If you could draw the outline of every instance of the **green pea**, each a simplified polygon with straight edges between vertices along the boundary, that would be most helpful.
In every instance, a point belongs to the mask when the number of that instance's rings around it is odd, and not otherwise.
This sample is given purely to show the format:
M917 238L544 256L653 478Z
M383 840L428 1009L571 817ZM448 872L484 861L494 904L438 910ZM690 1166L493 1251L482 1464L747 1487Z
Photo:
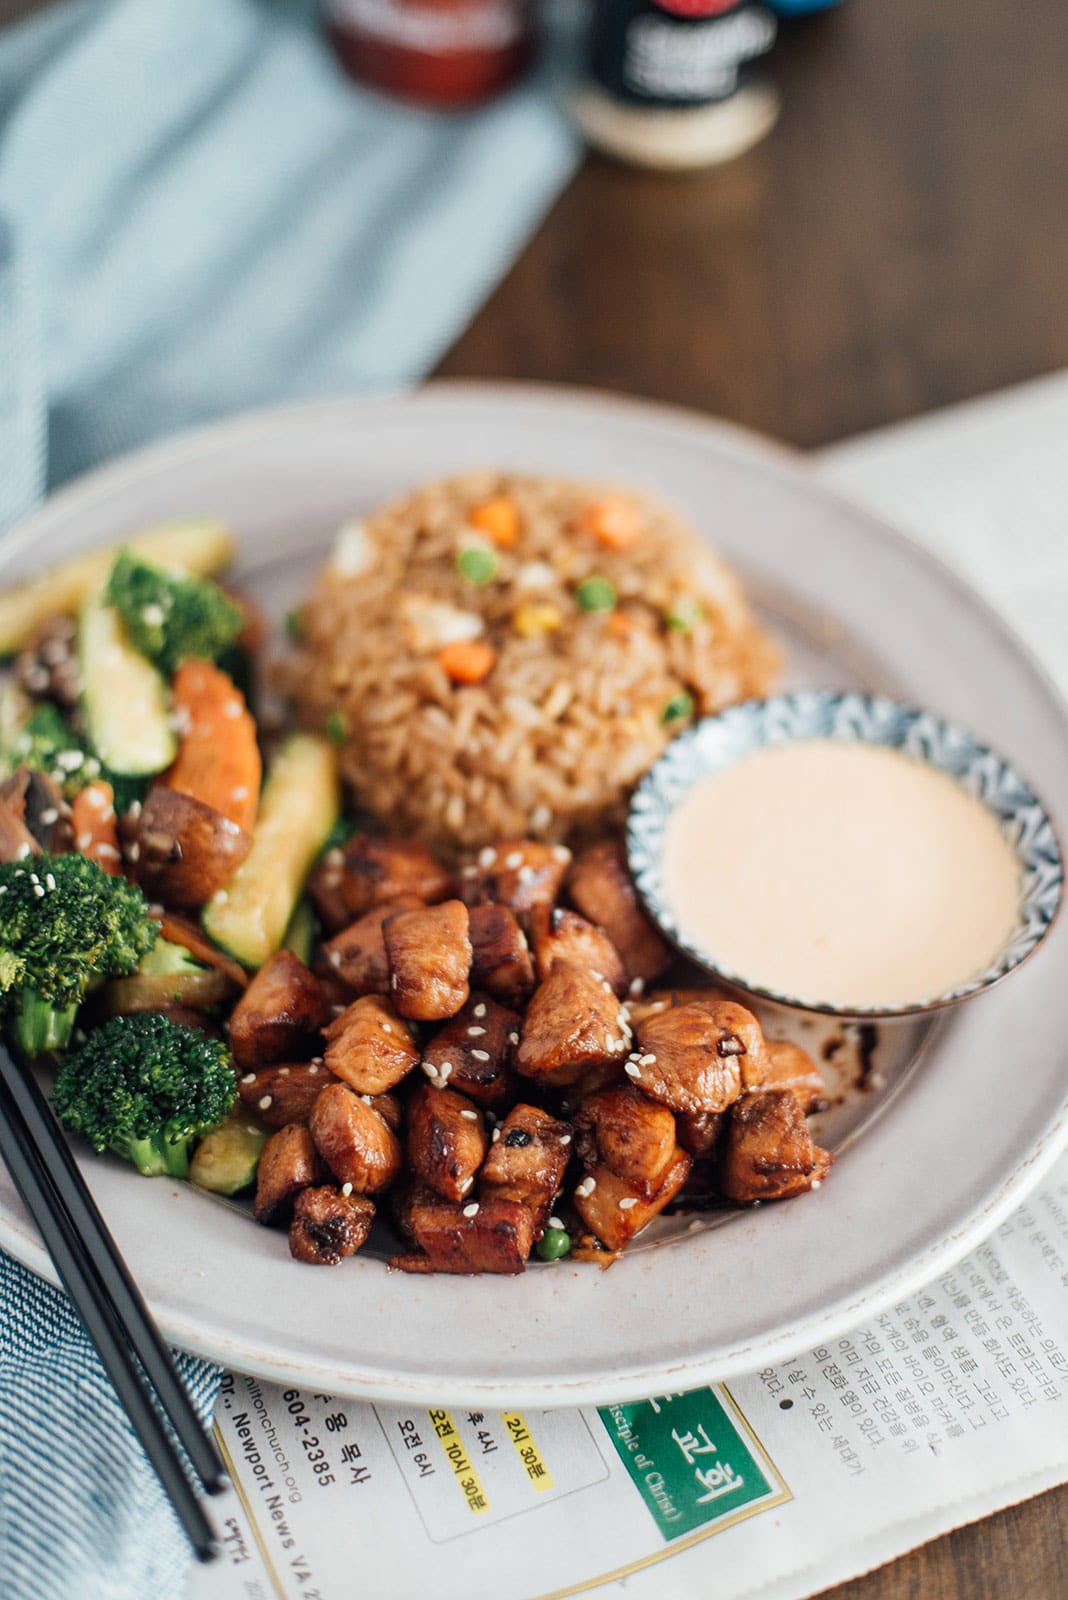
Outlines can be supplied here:
M691 716L694 709L694 702L692 697L688 692L684 691L670 698L661 714L661 723L668 725Z
M538 1257L547 1262L553 1262L564 1258L570 1253L571 1245L570 1235L562 1228L548 1227L535 1247Z
M456 562L457 569L462 576L472 583L481 586L491 581L497 572L499 563L496 554L486 547L475 545L466 548L459 553Z
M692 597L681 597L665 616L666 625L674 631L685 633L690 632L695 625L702 620L703 613L700 604Z
M334 710L329 713L326 719L325 732L328 739L333 743L339 745L345 742L348 736L348 727L346 719L340 711Z
M580 609L586 612L610 612L615 608L617 601L617 592L610 581L600 576L591 576L580 583L576 590L576 599Z

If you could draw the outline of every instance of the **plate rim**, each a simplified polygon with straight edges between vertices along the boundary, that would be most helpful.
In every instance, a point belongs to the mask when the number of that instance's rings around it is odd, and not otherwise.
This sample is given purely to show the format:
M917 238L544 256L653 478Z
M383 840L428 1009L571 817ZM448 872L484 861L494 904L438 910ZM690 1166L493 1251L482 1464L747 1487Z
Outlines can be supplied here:
M513 405L538 401L649 423L705 442L781 480L806 479L808 494L865 521L879 540L900 548L959 595L1026 667L1042 688L1068 736L1068 702L1042 661L966 577L915 537L823 480L807 455L743 427L677 404L584 387L536 382L435 379L418 386L330 396L258 408L181 431L127 453L72 480L4 534L3 549L17 557L53 523L157 473L287 425L390 407L496 401ZM164 1333L183 1349L276 1381L317 1383L328 1378L337 1393L390 1402L439 1398L454 1403L500 1399L541 1406L590 1404L644 1397L665 1381L696 1385L751 1372L758 1361L784 1361L817 1341L851 1330L862 1316L874 1314L916 1290L989 1236L1045 1175L1068 1144L1068 1094L1051 1110L1026 1158L979 1205L916 1257L831 1307L724 1354L633 1367L619 1375L527 1380L446 1377L429 1383L407 1372L391 1380L378 1371L359 1377L350 1361L349 1376L306 1356L282 1358L262 1347L251 1349L229 1334L205 1334L204 1323L175 1312L157 1313ZM0 1246L48 1282L58 1282L45 1250L26 1229L0 1209Z

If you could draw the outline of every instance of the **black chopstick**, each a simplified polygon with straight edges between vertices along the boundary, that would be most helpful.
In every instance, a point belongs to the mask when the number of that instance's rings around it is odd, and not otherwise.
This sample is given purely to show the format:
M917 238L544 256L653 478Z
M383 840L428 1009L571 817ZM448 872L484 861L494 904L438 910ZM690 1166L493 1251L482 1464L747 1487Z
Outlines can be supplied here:
M213 1439L204 1431L166 1346L86 1185L55 1118L33 1074L28 1068L24 1071L0 1049L0 1076L5 1082L22 1119L62 1195L74 1227L149 1382L172 1425L202 1485L213 1495L229 1486L229 1479Z
M147 1386L147 1380L114 1305L94 1271L95 1257L78 1232L66 1203L62 1168L54 1173L25 1120L11 1089L12 1074L20 1071L0 1047L0 1151L16 1187L41 1234L61 1280L75 1306L129 1420L199 1560L206 1561L218 1555L218 1539L187 1477L182 1460Z

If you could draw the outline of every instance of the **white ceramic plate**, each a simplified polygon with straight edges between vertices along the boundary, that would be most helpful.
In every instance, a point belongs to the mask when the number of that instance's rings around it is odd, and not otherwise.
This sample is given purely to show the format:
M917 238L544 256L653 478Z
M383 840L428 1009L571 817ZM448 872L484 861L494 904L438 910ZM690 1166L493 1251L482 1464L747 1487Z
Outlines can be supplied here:
M884 1027L876 1055L878 1085L826 1118L821 1133L839 1152L834 1172L818 1194L713 1220L677 1218L607 1272L571 1264L532 1268L521 1279L405 1277L365 1254L329 1272L292 1263L284 1234L256 1228L239 1208L180 1184L143 1178L116 1162L87 1158L83 1169L151 1305L172 1341L244 1370L333 1392L419 1402L563 1404L615 1400L680 1389L782 1359L849 1329L923 1283L985 1236L1043 1174L1068 1138L1063 1064L1068 1033L1068 918L1061 918L1041 952L1009 981L942 1020ZM279 614L300 596L338 523L430 477L490 465L635 483L671 498L740 569L791 654L791 685L859 686L923 704L1001 748L1033 782L1057 821L1068 815L1068 722L1054 690L1005 627L957 580L910 543L821 487L790 454L685 412L566 391L519 387L433 386L411 396L326 402L240 420L163 444L90 476L55 498L0 548L0 584L155 521L204 513L226 516L241 538L240 577ZM5 1175L0 1178L0 1243L38 1272L53 1274ZM797 1017L772 1020L804 1041Z

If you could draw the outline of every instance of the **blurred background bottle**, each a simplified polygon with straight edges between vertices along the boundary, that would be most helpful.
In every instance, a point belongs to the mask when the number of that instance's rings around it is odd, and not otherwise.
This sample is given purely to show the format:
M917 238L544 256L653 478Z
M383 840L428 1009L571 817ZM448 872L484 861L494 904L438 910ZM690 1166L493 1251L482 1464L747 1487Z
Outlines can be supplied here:
M534 38L533 0L323 0L327 28L342 63L353 76L393 94L428 105L456 107L478 103L503 89L520 75L531 60Z
M573 97L573 113L590 142L619 158L650 167L679 168L703 166L739 155L770 131L778 114L778 97L772 86L751 78L751 64L772 48L778 26L769 7L751 0L595 0L585 80Z

